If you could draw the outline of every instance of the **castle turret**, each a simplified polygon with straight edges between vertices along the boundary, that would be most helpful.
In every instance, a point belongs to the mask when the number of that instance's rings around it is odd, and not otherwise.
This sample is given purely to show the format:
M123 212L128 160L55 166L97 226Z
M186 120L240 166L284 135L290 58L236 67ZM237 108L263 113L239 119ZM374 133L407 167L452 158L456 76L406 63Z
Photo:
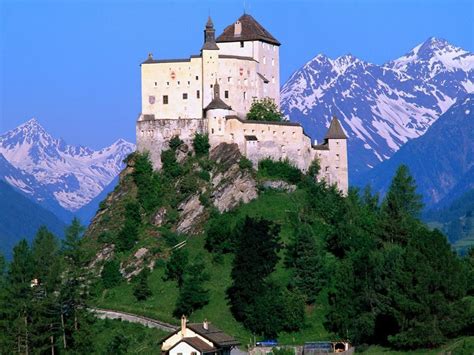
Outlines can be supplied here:
M337 184L339 188L342 192L347 193L348 187L348 172L347 149L347 137L339 121L336 117L333 117L326 135L324 139L326 144L329 148L328 161L330 167L328 173L329 177L328 182L332 184Z
M220 97L220 86L217 80L216 80L213 87L213 91L214 93L212 101L204 108L205 115L208 120L208 127L209 137L211 145L214 145L224 141L226 139L224 138L226 131L226 116L231 115L232 113L232 108L223 101Z
M202 49L209 50L218 50L219 48L216 43L215 38L215 31L211 17L209 16L205 27L204 34L204 44L202 48Z
M206 107L213 99L213 86L217 78L219 70L219 47L217 47L215 40L215 32L211 18L209 17L204 31L205 35L205 42L201 50L202 64L202 107Z

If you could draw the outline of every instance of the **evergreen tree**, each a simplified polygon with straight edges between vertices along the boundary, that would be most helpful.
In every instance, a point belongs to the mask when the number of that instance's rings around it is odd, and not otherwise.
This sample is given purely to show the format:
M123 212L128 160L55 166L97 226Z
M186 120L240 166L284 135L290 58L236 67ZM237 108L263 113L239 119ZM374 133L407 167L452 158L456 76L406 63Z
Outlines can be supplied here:
M416 193L416 187L415 182L410 174L407 166L401 165L397 170L382 205L382 215L383 235L385 240L392 242L403 243L407 243L407 234L416 227L417 221L423 206L421 200L421 196Z
M175 249L172 253L169 260L167 262L165 268L165 274L163 278L164 281L177 281L178 286L180 289L183 283L185 272L188 265L188 253L186 249L181 248L179 249Z
M210 147L208 135L206 134L202 134L196 133L193 140L193 147L196 155L199 156L207 155L209 152Z
M326 283L327 279L327 271L325 267L324 256L323 251L317 247L316 241L310 226L306 224L297 227L293 243L288 246L287 258L286 262L288 266L292 268L293 274L292 285L296 287L304 296L308 304L313 304L317 296Z
M278 236L280 228L269 221L262 219L262 220L246 217L241 228L237 240L236 250L231 272L232 284L227 291L227 296L229 300L232 313L236 319L245 323L248 320L252 305L256 303L257 297L266 289L265 282L266 278L273 272L279 259L277 254L280 248Z
M128 352L129 344L130 346L130 341L127 337L122 334L115 334L107 346L106 350L107 354L115 354L113 355L125 354Z
M145 267L139 274L137 277L136 282L133 289L133 293L135 297L138 301L143 301L145 300L152 295L152 293L148 283L148 278L150 273L149 269Z
M103 267L101 274L102 281L105 288L109 289L119 285L122 280L122 275L120 272L120 264L117 260L113 259L106 262Z
M132 249L138 239L139 228L141 223L140 206L135 202L128 202L125 207L125 219L124 224L118 235L117 244L117 249L120 251L124 251Z
M185 275L179 294L173 314L176 318L180 318L183 315L190 316L194 311L203 307L209 303L209 291L202 285L209 280L209 274L205 270L205 265L199 260L199 256L187 269Z

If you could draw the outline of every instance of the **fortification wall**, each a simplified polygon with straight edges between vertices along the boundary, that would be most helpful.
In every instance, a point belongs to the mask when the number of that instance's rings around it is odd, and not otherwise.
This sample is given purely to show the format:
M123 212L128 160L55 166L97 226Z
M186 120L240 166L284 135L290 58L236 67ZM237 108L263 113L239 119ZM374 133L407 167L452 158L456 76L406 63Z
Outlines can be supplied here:
M178 119L146 119L142 115L136 125L137 149L140 152L148 151L154 168L161 169L161 152L169 148L169 142L172 137L177 136L191 147L192 141L196 133L207 133L207 119L200 118Z

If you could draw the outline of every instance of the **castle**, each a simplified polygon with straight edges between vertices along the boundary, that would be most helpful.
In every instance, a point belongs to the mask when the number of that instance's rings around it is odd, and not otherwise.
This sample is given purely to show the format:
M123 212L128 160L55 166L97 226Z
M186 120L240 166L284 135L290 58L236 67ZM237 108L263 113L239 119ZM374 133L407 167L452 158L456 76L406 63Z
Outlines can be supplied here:
M142 85L142 110L136 125L137 145L138 151L148 151L155 169L161 168L160 152L168 148L170 139L177 136L186 143L190 144L196 133L208 134L211 148L223 142L237 144L242 154L252 161L256 168L259 160L270 158L274 160L287 159L303 171L307 171L313 161L318 158L321 169L318 178L337 185L342 192L346 193L348 188L347 149L346 136L337 119L333 118L322 145L312 144L311 138L305 133L301 125L287 121L280 122L248 121L246 115L255 99L271 98L279 107L280 98L279 51L280 43L249 14L244 14L234 23L226 27L221 35L216 38L215 31L211 18L207 21L204 32L204 43L199 54L183 59L154 59L151 53L141 65Z

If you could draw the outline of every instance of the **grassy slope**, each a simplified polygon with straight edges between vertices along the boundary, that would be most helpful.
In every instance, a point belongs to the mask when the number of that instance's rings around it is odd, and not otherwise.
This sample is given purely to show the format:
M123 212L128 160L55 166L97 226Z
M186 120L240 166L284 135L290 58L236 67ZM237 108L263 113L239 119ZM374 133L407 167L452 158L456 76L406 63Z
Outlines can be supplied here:
M191 321L199 322L206 318L230 334L234 335L243 344L249 343L252 335L233 319L228 308L225 293L231 282L230 273L232 260L230 255L225 255L220 261L213 261L212 255L204 249L204 236L189 237L186 247L190 253L191 259L198 255L206 261L207 270L211 276L211 280L206 284L210 291L210 304L192 315ZM136 302L132 292L132 285L124 283L112 290L104 291L100 297L96 299L96 305L100 307L122 310L145 315L169 322L177 324L177 320L172 317L172 312L178 292L175 282L164 282L162 278L164 273L164 267L157 267L150 276L150 285L154 295L145 302ZM287 241L290 233L288 223L284 223L287 218L287 212L295 210L305 196L301 190L291 194L276 192L266 192L258 199L246 205L242 205L236 212L241 215L261 216L284 225L281 232L282 242ZM284 343L294 344L306 341L322 340L331 338L322 325L326 301L322 294L316 306L307 310L308 315L307 326L298 333L286 334L281 334L279 340ZM283 284L287 284L290 276L281 261L273 277Z

